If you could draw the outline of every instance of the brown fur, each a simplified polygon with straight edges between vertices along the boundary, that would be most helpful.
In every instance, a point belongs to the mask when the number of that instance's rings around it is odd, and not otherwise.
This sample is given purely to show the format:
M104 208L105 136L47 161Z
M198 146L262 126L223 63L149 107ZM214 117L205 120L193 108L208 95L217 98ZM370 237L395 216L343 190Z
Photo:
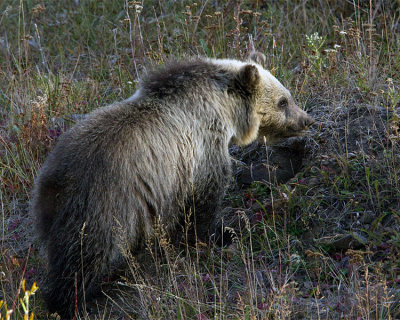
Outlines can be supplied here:
M262 73L261 67L255 63L222 62L211 60L194 59L165 67L148 75L135 96L129 99L97 110L62 136L48 157L36 180L32 205L41 240L48 250L48 272L46 300L50 311L56 311L64 318L73 317L75 296L75 280L77 285L79 309L85 296L87 301L95 294L99 280L115 264L121 259L120 245L125 245L121 239L128 240L133 252L147 238L152 236L154 223L159 220L170 235L174 233L185 211L194 207L197 232L200 236L206 236L211 221L230 179L231 171L228 147L229 143L249 144L257 138L260 125L263 133L274 138L299 133L311 120L290 101L287 112L276 107L276 97L283 94Z

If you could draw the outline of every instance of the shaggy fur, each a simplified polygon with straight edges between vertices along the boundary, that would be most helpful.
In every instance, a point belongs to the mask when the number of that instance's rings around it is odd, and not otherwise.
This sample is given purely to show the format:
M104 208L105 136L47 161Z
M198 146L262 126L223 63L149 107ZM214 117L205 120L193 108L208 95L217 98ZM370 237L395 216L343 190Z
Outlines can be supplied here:
M55 148L49 155L36 180L32 205L41 240L48 250L48 270L46 300L49 310L58 312L64 318L70 318L74 315L76 290L79 309L85 297L87 302L96 292L98 282L122 256L120 249L128 241L132 251L140 247L144 240L152 236L154 224L160 222L170 235L174 233L185 211L194 208L197 233L201 238L205 236L230 179L231 167L228 146L232 142L244 145L253 142L260 132L272 139L298 134L311 123L311 119L295 105L289 93L271 74L256 63L230 60L194 59L188 61L172 64L149 74L133 97L97 110L61 136ZM288 103L279 105L280 99L286 99ZM263 61L258 54L256 61Z

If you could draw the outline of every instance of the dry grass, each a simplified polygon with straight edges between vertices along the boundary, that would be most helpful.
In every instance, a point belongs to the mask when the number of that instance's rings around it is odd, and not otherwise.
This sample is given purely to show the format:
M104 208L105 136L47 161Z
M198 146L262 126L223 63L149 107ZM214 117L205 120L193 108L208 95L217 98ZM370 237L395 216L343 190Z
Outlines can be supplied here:
M200 244L195 248L174 246L160 233L157 243L150 243L142 263L127 254L128 268L120 280L105 285L107 295L94 318L171 319L394 319L400 318L400 239L399 235L400 203L399 172L400 168L399 127L400 99L400 24L399 3L394 1L335 0L255 1L145 1L18 1L5 0L0 3L0 180L1 241L0 246L0 299L8 304L0 306L0 319L22 319L33 314L36 319L50 318L40 298L40 287L34 296L34 281L40 282L44 265L33 237L32 220L27 211L32 181L45 157L60 135L82 114L132 94L140 74L151 65L163 63L171 56L197 55L242 58L253 48L266 53L268 68L292 91L298 102L319 121L307 138L306 157L302 171L285 184L255 183L247 189L232 188L226 200L225 220L234 242L224 248L211 244ZM30 306L28 311L22 307L27 293Z

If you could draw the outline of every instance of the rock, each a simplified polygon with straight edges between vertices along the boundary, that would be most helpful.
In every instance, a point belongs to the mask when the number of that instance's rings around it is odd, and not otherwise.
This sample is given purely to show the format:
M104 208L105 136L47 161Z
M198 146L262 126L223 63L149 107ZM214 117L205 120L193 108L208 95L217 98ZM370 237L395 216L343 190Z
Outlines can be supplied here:
M365 211L360 219L360 223L365 224L371 224L376 218L376 216L373 211Z
M321 245L328 245L330 250L337 250L358 249L363 247L367 244L367 239L363 235L353 232L354 233L342 234L338 234L333 236L320 238L321 239L314 239L314 243Z
M311 186L315 186L320 184L320 179L319 179L315 177L311 178L310 178L308 182L308 185Z

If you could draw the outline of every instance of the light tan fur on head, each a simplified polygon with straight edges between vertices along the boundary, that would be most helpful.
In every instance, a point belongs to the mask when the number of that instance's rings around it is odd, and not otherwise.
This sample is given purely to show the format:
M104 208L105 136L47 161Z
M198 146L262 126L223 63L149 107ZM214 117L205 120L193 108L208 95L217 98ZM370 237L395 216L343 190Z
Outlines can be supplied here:
M240 74L249 66L253 66L252 76L248 81L248 85L254 88L253 93L253 112L248 116L252 123L248 131L243 132L238 131L232 141L240 145L245 145L251 143L259 137L265 136L271 144L282 138L300 135L313 123L313 119L297 106L289 91L268 71L262 67L266 60L265 55L259 52L254 52L249 55L248 63L234 60L217 60L218 63L226 65L234 71Z

